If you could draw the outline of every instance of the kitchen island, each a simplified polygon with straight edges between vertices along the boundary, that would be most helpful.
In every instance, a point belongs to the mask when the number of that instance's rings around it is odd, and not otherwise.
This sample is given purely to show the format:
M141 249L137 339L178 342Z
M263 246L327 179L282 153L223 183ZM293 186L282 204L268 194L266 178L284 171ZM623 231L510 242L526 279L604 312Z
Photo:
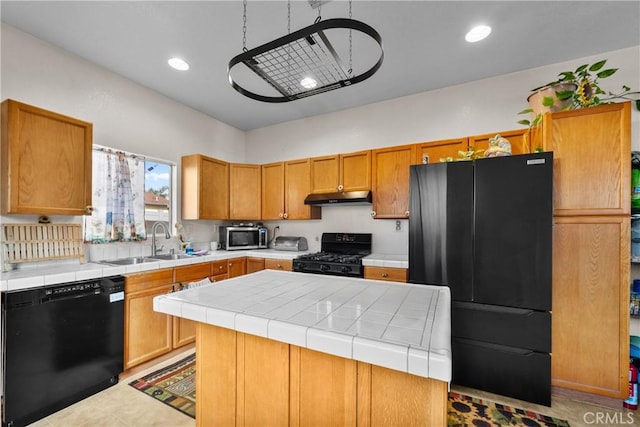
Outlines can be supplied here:
M221 282L155 297L154 310L197 321L196 352L196 424L200 426L235 425L446 425L447 396L451 373L450 328L450 296L448 288L289 272L265 270Z

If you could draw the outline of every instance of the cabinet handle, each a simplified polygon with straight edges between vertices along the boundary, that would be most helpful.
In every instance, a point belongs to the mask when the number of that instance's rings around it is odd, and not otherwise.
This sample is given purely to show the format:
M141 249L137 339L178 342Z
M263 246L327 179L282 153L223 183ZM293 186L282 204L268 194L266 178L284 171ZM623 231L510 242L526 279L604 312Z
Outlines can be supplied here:
M409 210L405 211L405 217L409 217L409 211L407 211Z
M280 269L282 268L282 265L281 264L277 264L277 268Z
M288 218L288 214L286 213L284 213L283 218L286 219Z
M382 273L382 277L384 277L384 278L388 277L388 273L384 272Z
M341 183L340 186L339 184L337 188L338 190L339 191L343 191L344 187Z
M285 217L284 216L284 215L281 211L279 214L280 219L281 218Z
M92 214L93 210L95 209L94 206L90 205L89 205L85 207L85 213L88 214Z
M375 217L376 216L376 212L374 211L371 212L371 217Z
M223 266L221 265L219 265L219 270L222 270L223 268Z

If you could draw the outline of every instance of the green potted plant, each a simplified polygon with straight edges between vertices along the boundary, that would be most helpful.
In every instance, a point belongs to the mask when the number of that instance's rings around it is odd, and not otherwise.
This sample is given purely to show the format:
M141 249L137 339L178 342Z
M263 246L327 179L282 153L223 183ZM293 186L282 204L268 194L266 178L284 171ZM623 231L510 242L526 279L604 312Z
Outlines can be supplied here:
M616 72L619 68L610 68L604 69L607 59L593 63L581 65L573 71L564 71L560 73L558 79L536 88L532 89L532 93L527 99L531 107L524 110L518 114L530 114L533 118L517 121L524 126L534 127L538 125L544 112L583 108L609 103L616 99L629 100L635 100L636 109L640 110L640 98L636 97L640 92L632 92L629 86L623 85L621 91L617 93L603 90L599 84L599 80L609 77Z

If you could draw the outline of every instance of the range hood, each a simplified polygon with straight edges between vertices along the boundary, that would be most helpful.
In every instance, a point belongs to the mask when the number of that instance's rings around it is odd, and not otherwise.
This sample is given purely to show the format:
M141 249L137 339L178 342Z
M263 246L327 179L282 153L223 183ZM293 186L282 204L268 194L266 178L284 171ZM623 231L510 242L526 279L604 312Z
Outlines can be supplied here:
M305 198L304 203L306 205L340 205L344 204L353 205L357 205L372 204L372 193L369 189L365 191L357 191L337 192L317 194L310 194Z

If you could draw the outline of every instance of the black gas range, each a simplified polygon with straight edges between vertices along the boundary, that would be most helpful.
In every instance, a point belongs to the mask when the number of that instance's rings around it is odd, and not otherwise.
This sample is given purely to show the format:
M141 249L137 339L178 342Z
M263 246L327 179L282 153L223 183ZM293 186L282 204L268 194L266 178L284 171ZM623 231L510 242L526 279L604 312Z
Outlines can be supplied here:
M364 277L364 270L362 264L362 258L370 254L371 250L372 235L367 233L323 233L321 243L321 251L316 253L306 254L299 256L293 260L293 271L311 273L356 277Z

